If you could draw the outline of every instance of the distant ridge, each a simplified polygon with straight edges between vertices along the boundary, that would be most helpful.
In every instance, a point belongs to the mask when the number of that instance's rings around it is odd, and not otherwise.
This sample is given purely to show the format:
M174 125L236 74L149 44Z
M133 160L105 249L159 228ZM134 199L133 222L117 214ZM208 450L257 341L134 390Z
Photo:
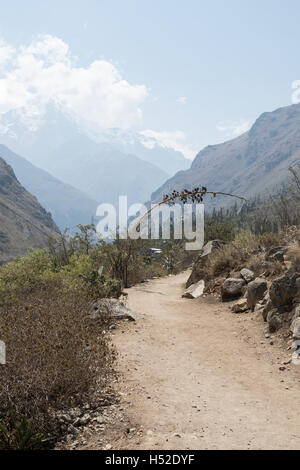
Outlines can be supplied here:
M300 104L280 108L272 112L262 114L248 132L233 140L217 145L208 146L198 153L189 170L179 172L173 177L168 180L152 194L152 201L156 202L174 189L180 190L185 188L190 189L196 186L205 185L209 190L213 190L234 193L246 197L252 197L259 194L273 193L278 190L283 182L287 179L289 166L293 165L300 161ZM219 206L233 203L230 199L217 198L213 201L206 199L205 203L207 207Z

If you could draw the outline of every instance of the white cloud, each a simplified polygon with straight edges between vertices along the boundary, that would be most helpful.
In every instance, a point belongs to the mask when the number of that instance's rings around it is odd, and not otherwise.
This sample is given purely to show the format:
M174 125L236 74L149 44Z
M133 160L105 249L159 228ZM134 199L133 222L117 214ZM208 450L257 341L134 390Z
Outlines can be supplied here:
M96 135L101 134L101 130L116 128L125 130L142 128L142 106L149 93L148 88L144 85L131 84L123 78L116 65L106 60L96 60L84 67L79 67L77 58L72 56L69 46L60 38L49 35L44 35L33 41L28 45L22 45L16 49L0 39L0 134L13 134L14 130L8 113L13 112L30 131L35 132L42 123L49 105L54 104L64 113L76 120L81 128ZM188 158L193 158L197 152L187 146L185 133L179 131L161 132L147 129L138 133L144 145L150 148L157 146L174 149L181 152ZM182 96L177 99L178 104L186 105L187 98ZM159 98L153 97L154 102Z
M13 47L6 43L1 39L0 40L0 69L2 68L13 55L15 51Z
M182 105L185 105L187 102L187 97L183 96L182 97L178 97L176 101L178 101L176 102Z
M141 106L148 94L148 88L144 85L132 85L122 77L116 66L106 60L96 60L86 67L76 66L76 60L70 54L69 46L61 39L46 34L27 46L21 46L18 50L14 50L10 45L0 41L0 115L15 110L32 131L37 127L44 114L48 104L53 103L63 111L69 114L79 122L83 122L85 126L97 126L104 129L116 127L124 129L140 125L142 120Z
M164 148L171 148L180 152L187 158L191 159L195 157L196 151L190 148L186 143L186 138L185 134L181 131L165 131L161 132L148 129L140 132L141 138L141 143L146 147L151 149L157 146Z
M230 121L222 122L218 123L217 128L220 132L222 132L226 133L226 136L236 137L246 132L250 129L251 125L250 121L242 119L238 121Z

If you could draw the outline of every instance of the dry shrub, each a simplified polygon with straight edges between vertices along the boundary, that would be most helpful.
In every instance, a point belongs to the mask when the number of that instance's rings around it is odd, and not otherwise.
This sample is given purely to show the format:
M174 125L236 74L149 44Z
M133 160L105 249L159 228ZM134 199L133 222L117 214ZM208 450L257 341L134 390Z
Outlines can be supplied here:
M92 397L95 390L103 385L111 366L114 355L103 332L108 320L104 317L96 323L88 318L88 304L77 296L63 294L57 285L49 285L45 288L37 288L20 303L3 307L0 311L0 338L6 343L7 357L7 364L0 366L1 373L0 392L0 414L2 423L10 424L8 411L12 409L18 415L23 415L33 420L34 432L55 436L58 432L54 412L84 403Z
M216 250L210 255L205 267L205 269L209 278L219 276L223 274L227 274L231 271L237 268L241 269L241 267L245 262L248 258L248 253L244 250L238 247L234 244L227 244Z
M160 277L166 275L166 271L163 266L159 263L154 263L148 264L144 263L138 264L134 267L130 268L128 275L128 282L130 286L141 282L142 281L156 277Z
M287 261L291 262L291 268L296 272L300 272L300 246L299 242L295 241L294 241L290 243L287 251L286 256Z
M280 245L282 242L282 234L274 233L269 232L271 233L265 233L261 235L259 235L257 241L259 249L260 248L266 249L267 250Z
M241 251L241 250L250 254L252 251L257 249L257 236L248 231L240 231L236 236L233 243L236 248Z

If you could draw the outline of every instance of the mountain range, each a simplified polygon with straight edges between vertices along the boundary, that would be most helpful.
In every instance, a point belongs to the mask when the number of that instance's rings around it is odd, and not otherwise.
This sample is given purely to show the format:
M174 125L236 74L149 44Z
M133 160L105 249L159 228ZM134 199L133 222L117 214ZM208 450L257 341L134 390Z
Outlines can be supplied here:
M153 193L151 198L153 202L157 202L175 189L179 191L185 189L189 190L195 187L206 186L208 190L232 193L248 198L258 195L267 195L276 192L287 179L289 167L294 165L300 161L300 103L262 114L256 121L249 131L234 139L218 145L210 145L199 152L188 170L179 172L167 181ZM232 203L232 198L218 198L204 201L208 209L214 206L225 206Z
M2 129L6 130L0 134L0 142L35 165L62 181L85 193L89 198L98 203L117 203L119 195L127 195L130 203L147 201L150 197L152 192L180 169L189 168L190 162L181 153L174 150L157 146L150 148L145 147L141 142L141 136L133 132L126 132L119 129L113 129L94 132L90 130L84 130L73 120L54 107L50 107L43 119L36 128L29 129L27 125L15 111L1 117ZM57 219L56 211L52 211L60 226L62 221ZM44 201L43 195L39 194L40 201ZM23 175L19 174L21 182Z

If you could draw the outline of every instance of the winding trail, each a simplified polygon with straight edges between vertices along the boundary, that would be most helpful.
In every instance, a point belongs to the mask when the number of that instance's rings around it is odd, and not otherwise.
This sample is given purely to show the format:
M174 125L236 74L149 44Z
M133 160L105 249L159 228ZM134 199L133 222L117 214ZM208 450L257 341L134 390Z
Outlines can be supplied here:
M291 356L282 345L278 337L266 338L263 323L259 314L233 315L226 304L222 304L213 297L191 300L181 298L188 272L179 275L159 279L128 289L128 306L144 317L135 324L126 323L114 334L114 342L119 352L119 368L122 378L120 385L123 409L135 429L127 438L123 435L111 442L113 449L300 449L300 369L288 364L283 372L278 369Z

